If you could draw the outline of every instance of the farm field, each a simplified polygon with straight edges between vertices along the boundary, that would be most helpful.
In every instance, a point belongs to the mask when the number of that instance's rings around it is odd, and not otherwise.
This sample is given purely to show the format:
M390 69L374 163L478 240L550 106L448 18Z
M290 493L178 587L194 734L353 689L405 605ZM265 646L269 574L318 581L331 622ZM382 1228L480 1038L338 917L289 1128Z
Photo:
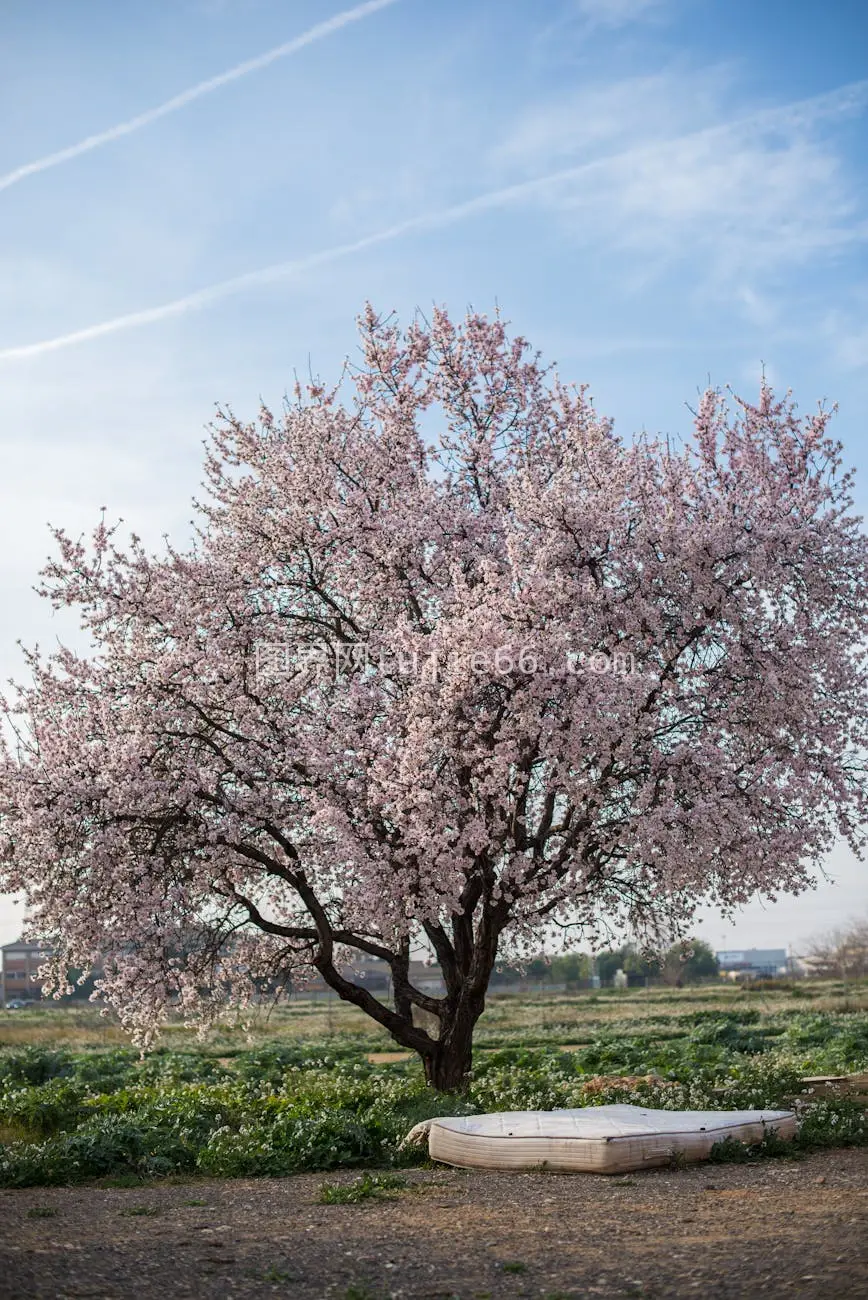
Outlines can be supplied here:
M181 1025L169 1025L161 1043L142 1057L94 1007L46 1005L0 1016L0 1258L11 1288L3 1296L123 1296L135 1275L138 1295L330 1295L342 1300L380 1300L387 1296L695 1295L742 1296L759 1276L764 1294L856 1296L866 1287L865 1202L868 1191L868 1123L865 1097L804 1083L805 1077L853 1074L868 1070L868 985L804 984L787 987L708 987L492 997L479 1029L473 1076L466 1097L445 1099L426 1089L420 1068L350 1007L309 1002L275 1008L247 1028L222 1026L202 1041ZM431 1166L423 1151L398 1147L411 1125L434 1114L589 1105L620 1101L669 1108L798 1107L803 1127L794 1145L769 1140L762 1148L720 1147L708 1165L607 1179L584 1175L468 1173Z
M397 1147L410 1126L449 1107L460 1112L550 1108L620 1101L678 1109L792 1106L803 1110L801 1145L811 1147L865 1141L866 1115L856 1100L806 1091L804 1078L868 1070L868 985L798 984L780 987L659 989L544 996L494 995L479 1027L473 1074L466 1096L446 1100L426 1088L420 1066L353 1008L304 1002L262 1011L250 1026L216 1027L204 1041L182 1025L169 1025L161 1044L141 1056L96 1008L49 1004L3 1015L0 1026L0 1186L17 1187L118 1175L144 1179L168 1175L253 1176L368 1165L402 1165L420 1158Z
M683 988L655 987L571 993L548 992L544 984L529 992L491 992L474 1040L481 1045L565 1045L592 1040L603 1026L624 1022L637 1027L679 1022L701 1011L717 1011L728 1014L759 1011L763 1016L787 1017L804 1013L854 1014L868 1011L868 981L835 982L805 981L746 984L719 983ZM355 1007L321 995L258 1008L249 1026L220 1025L211 1030L203 1050L209 1055L251 1043L312 1041L347 1035L368 1042L374 1051L396 1047L389 1035ZM39 1044L76 1050L96 1050L130 1043L114 1015L103 1016L93 1004L46 1002L12 1013L0 1013L0 1053L18 1047ZM176 1021L165 1026L160 1047L200 1048L196 1033Z

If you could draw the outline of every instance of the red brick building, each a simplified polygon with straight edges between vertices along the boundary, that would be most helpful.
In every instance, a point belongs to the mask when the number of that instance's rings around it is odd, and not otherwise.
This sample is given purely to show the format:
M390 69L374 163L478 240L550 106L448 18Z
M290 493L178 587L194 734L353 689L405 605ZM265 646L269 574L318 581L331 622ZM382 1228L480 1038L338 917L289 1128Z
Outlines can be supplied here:
M1 946L0 951L2 962L0 969L0 1001L4 1007L10 1001L33 1001L42 999L41 983L38 972L41 966L50 954L50 950L43 945L23 940Z

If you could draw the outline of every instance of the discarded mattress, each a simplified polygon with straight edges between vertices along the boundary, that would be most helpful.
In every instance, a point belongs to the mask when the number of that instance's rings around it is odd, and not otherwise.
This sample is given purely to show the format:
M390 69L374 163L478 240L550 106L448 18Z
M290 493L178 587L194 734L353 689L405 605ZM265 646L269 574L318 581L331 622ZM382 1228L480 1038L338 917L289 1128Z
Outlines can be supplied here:
M769 1110L708 1112L656 1110L626 1104L563 1110L497 1113L469 1116L435 1118L416 1126L404 1141L421 1144L427 1135L430 1159L456 1166L521 1170L545 1168L613 1174L667 1164L672 1160L697 1161L707 1158L714 1144L728 1137L750 1144L759 1142L773 1128L781 1138L793 1138L798 1127L794 1112Z

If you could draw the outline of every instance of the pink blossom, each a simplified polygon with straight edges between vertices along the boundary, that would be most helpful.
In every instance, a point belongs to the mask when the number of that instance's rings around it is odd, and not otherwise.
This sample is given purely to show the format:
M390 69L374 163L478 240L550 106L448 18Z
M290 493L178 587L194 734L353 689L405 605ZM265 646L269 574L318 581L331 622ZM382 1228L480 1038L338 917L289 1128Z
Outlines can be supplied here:
M731 909L758 892L803 890L838 834L860 850L864 824L866 551L825 409L806 419L763 384L757 405L706 392L686 446L646 437L623 443L583 389L566 387L500 320L471 315L458 326L442 310L402 332L368 308L361 322L363 363L332 390L312 385L279 418L264 409L251 424L222 412L209 440L196 545L154 556L101 521L89 545L56 531L57 555L43 573L46 599L78 608L97 653L28 654L32 679L6 705L17 740L0 758L2 885L27 892L35 931L56 945L54 984L102 954L105 994L144 1041L176 1002L190 1015L247 1003L260 983L317 972L423 1058L432 1083L456 1087L469 1066L472 1034L495 961L559 927L591 930L597 922L684 927L702 898ZM384 663L425 663L425 673L353 667L331 676L313 672L306 654L363 646ZM377 999L341 968L342 954L378 954L391 965L393 1002ZM443 998L415 990L406 974L410 945L423 941L437 954L447 987ZM637 671L622 675L559 671L570 654L632 652ZM283 646L290 670L268 681L256 676L257 646ZM440 1017L439 1039L413 1024L413 1006ZM479 671L507 652L516 660L509 671Z

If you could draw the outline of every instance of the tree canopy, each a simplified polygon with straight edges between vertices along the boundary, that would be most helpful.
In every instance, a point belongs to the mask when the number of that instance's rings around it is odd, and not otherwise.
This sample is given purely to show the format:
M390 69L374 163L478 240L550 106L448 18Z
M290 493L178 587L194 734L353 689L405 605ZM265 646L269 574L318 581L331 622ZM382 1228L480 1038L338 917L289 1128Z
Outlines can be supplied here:
M711 978L719 974L719 964L715 953L706 942L694 938L674 943L665 955L661 968L661 974L669 983L688 982Z
M697 406L692 440L619 439L583 388L568 388L496 317L416 319L405 332L369 308L361 321L362 357L337 386L299 386L279 417L264 407L252 423L220 411L209 441L194 543L155 554L101 522L89 542L56 531L57 554L43 574L46 598L78 610L94 651L28 655L32 678L8 702L14 737L0 760L0 850L5 888L26 891L36 931L55 946L57 978L102 956L105 994L140 1038L147 1038L173 1004L189 1012L246 998L264 981L312 970L421 1056L433 1085L460 1087L497 952L538 951L542 934L558 926L591 935L597 917L638 927L663 923L684 931L700 898L733 907L756 893L804 889L838 833L860 848L864 815L866 550L824 408L803 419L764 382L756 405L709 390ZM394 1000L386 1003L353 979L347 961L362 953L388 961ZM415 988L408 977L411 943L435 952L446 984L442 998Z

